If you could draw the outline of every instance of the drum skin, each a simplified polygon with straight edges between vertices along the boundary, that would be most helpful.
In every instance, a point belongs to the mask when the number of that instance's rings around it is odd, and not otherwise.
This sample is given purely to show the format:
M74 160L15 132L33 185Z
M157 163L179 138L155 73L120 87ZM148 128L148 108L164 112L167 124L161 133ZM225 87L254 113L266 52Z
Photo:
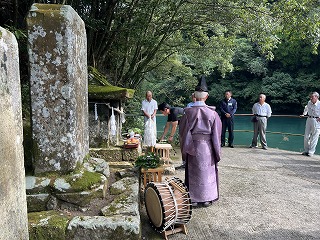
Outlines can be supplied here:
M169 227L173 228L175 224L186 224L191 219L192 209L191 200L188 192L186 187L180 179L174 178L167 182L151 182L147 184L144 195L145 195L145 204L148 216L153 227L159 232L163 232ZM170 182L173 182L179 185L179 190L171 186Z
M146 202L148 202L148 204L146 204L148 214L151 221L154 225L154 226L158 228L165 223L163 221L164 219L163 212L163 205L160 201L159 196L159 192L158 194L157 190L150 186L147 190L146 188Z

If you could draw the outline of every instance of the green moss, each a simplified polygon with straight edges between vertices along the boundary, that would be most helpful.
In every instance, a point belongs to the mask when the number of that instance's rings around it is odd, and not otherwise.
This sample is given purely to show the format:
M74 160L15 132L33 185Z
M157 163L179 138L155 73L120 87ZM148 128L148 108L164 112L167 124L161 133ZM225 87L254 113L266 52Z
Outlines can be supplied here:
M76 166L74 170L73 169L72 173L79 172L81 171L83 165L84 164L78 161L76 164Z
M36 3L35 5L39 10L39 12L47 11L51 11L49 12L57 10L60 11L60 10L63 5L57 4L42 4Z
M108 209L111 213L114 213L119 209L115 207L116 206L110 205Z
M120 227L118 227L112 231L112 234L111 232L109 236L108 234L108 239L123 239L125 238L127 240L131 240L140 239L140 236L136 234L133 233L135 232L131 232L131 233L128 237L128 231L124 229L125 228L118 226Z
M89 66L88 69L88 83L91 85L111 86L112 86L107 80L106 76L102 74L95 68L91 66Z
M90 190L94 186L101 183L102 181L102 177L101 179L102 174L94 172L84 171L82 175L76 179L74 175L67 176L66 178L66 182L68 182L73 190L78 191Z
M121 99L132 98L134 94L135 90L131 89L122 88L114 86L103 86L89 85L88 88L89 97L91 98L100 99L106 99L117 100Z
M29 236L30 240L35 240L33 239L42 240L52 239L59 240L66 240L66 229L68 224L71 219L72 218L60 212L52 211L45 211L43 212L38 212L28 213L29 232Z
M85 155L83 161L84 162L88 162L90 159L91 158L90 153L89 153ZM81 164L79 161L77 164L77 167L81 165Z
M122 204L128 203L128 196L127 195L124 195L120 196L114 200L114 203L119 204L119 203Z
M98 147L101 148L108 148L109 146L108 142L104 141L100 142Z
M88 70L89 78L88 83L88 87L89 97L99 99L117 99L132 98L134 94L134 90L132 89L123 88L111 85L107 80L106 76L102 74L95 68L89 65Z

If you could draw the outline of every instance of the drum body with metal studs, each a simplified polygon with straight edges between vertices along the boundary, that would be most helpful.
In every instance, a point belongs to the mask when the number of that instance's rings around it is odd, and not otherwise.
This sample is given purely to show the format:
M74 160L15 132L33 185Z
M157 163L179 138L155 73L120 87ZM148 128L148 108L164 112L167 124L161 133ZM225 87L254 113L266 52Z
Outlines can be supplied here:
M188 191L185 185L180 179L176 178L172 178L163 182L149 182L145 189L145 204L148 216L153 227L159 232L163 232L169 228L173 228L177 224L184 224L188 223L191 218L192 212L192 208L190 196Z

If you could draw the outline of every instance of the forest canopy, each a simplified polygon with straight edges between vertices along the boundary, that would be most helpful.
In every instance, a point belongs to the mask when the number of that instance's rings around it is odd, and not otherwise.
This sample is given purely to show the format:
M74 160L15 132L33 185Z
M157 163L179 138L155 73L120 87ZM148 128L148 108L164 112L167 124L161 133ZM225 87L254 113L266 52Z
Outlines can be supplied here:
M94 67L107 76L109 82L118 86L137 89L136 104L143 98L145 90L152 90L158 102L166 101L172 105L184 106L188 101L200 74L204 74L207 78L210 89L208 104L216 105L227 88L232 90L241 110L246 111L250 109L259 92L265 93L275 112L285 111L295 113L301 112L310 91L319 90L319 67L320 13L319 1L315 0L201 0L57 0L48 1L13 0L0 0L0 25L12 31L19 41L20 61L27 59L26 48L26 32L25 19L32 3L65 4L71 5L85 22L88 41L88 65ZM28 71L25 65L21 67L22 84L28 85Z

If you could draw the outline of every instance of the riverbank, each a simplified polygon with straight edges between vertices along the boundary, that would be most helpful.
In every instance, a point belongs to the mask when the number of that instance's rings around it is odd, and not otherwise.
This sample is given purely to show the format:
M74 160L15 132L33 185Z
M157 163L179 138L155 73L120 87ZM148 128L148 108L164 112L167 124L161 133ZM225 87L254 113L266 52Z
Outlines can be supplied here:
M270 148L266 151L259 149L250 149L246 147L237 146L233 149L229 148L222 148L222 159L219 165L220 193L220 199L211 206L206 208L193 208L192 218L187 225L188 235L179 233L169 236L169 240L194 239L213 239L222 240L246 239L262 240L272 239L281 240L320 239L320 199L319 195L320 187L320 156L308 157L302 155L298 152L294 152ZM161 234L156 233L151 227L142 204L141 214L143 234L141 239L162 239ZM175 166L180 165L180 153L178 149L173 159ZM184 170L176 170L175 176L184 180Z

